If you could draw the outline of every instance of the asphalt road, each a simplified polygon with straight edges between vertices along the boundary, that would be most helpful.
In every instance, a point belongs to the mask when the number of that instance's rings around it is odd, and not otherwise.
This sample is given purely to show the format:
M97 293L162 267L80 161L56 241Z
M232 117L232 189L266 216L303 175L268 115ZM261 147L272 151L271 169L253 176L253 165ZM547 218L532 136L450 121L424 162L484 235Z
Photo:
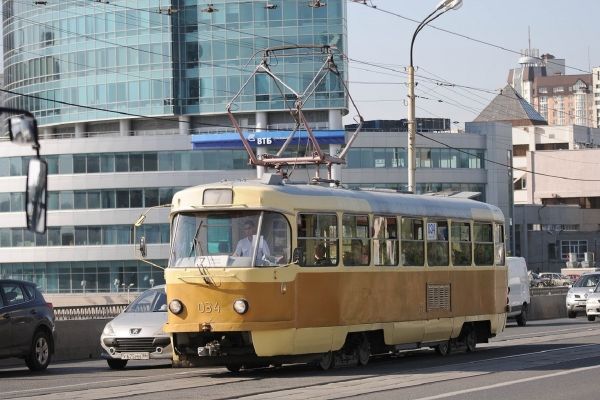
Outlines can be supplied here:
M34 374L20 366L0 369L0 399L116 399L120 398L169 400L190 399L308 399L312 398L327 399L355 398L368 399L417 399L422 400L445 399L496 399L509 400L538 399L551 400L599 398L600 386L597 378L600 371L600 322L590 322L581 317L575 320L561 319L529 322L527 327L508 326L504 333L488 344L480 344L474 353L456 352L444 358L429 350L407 352L397 356L372 358L367 367L345 367L323 372L306 365L286 365L282 367L245 371L233 375L223 368L172 369L169 363L149 361L132 362L124 371L111 371L103 360L51 364L46 372Z

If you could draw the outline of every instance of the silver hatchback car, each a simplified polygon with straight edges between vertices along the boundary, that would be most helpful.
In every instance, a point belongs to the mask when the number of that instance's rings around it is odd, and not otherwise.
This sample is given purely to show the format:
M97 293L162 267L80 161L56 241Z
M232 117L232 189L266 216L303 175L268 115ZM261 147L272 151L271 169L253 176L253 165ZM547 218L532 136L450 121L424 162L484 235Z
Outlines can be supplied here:
M569 290L566 297L566 304L567 314L569 318L575 318L577 314L586 312L586 302L589 295L600 281L600 272L584 273L572 286Z
M172 348L169 336L163 330L163 326L167 321L167 310L165 289L164 284L145 291L130 304L125 310L106 325L100 339L103 350L102 357L106 359L110 369L124 369L129 360L164 359L172 359Z

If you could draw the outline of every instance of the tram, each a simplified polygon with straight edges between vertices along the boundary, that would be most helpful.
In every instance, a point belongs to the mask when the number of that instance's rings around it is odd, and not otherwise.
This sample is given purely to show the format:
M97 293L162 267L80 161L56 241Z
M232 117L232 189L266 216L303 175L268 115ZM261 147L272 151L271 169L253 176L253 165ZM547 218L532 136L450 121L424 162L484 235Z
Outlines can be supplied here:
M171 233L171 253L165 274L169 311L165 331L171 334L175 366L200 365L224 365L231 371L265 365L299 361L313 362L324 370L343 363L367 364L371 355L427 346L444 355L458 346L472 352L478 344L500 333L506 325L507 287L507 269L505 265L504 218L498 207L473 200L292 184L274 175L265 180L214 183L185 189L174 195L170 213Z

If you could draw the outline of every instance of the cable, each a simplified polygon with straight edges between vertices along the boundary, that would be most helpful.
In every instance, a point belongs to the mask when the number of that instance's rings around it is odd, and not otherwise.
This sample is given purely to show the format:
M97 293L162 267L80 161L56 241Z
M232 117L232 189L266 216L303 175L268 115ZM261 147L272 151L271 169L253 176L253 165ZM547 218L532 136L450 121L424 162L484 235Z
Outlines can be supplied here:
M495 44L479 39L474 38L464 34L462 34L432 25L428 25L426 26L445 33L460 37L477 43L482 44L515 54L522 55L520 51L513 50L500 45ZM416 20L388 10L383 9L377 6L369 6L363 3L359 3L375 10L379 12L385 13L415 23L420 24L421 21ZM565 67L571 69L585 73L590 74L591 72L586 70L571 66L564 65ZM563 65L546 59L546 63L555 64L561 66ZM538 60L543 61L540 57L532 57ZM349 0L350 3L356 3L356 2Z
M488 89L477 88L470 86L455 84L443 79L434 79L421 75L417 75L420 79L433 82L443 88L451 88L451 87L468 90L475 92L475 91L492 94L496 96L500 95L507 97L512 100L519 101L519 99L515 99L511 96L505 95L504 93L495 91ZM548 109L570 117L575 120L577 116L570 112L554 108L550 108ZM584 119L588 121L588 124L593 126L596 123L592 115ZM379 84L386 84L401 85L405 83L393 82L373 82ZM393 76L392 74L386 74L381 72L369 70L364 71ZM405 72L400 71L389 68L386 69L405 74ZM491 100L484 99L488 103L481 105L488 106ZM358 82L362 84L366 84L369 82ZM479 115L479 112L472 111L475 114ZM516 116L507 114L507 117ZM375 65L377 64L370 63L369 65ZM359 68L353 67L359 69Z

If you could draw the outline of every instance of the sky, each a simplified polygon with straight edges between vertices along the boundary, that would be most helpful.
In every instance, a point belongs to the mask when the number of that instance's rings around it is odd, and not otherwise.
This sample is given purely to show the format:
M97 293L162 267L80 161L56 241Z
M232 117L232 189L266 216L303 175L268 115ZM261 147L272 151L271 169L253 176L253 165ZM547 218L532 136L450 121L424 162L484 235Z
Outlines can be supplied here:
M509 70L518 66L519 52L528 47L528 29L531 37L531 47L539 49L539 55L548 53L566 60L566 74L580 74L591 71L590 67L600 66L600 25L597 20L600 13L600 0L464 0L461 9L449 11L424 28L417 36L413 52L413 63L416 68L416 118L448 118L460 125L474 119L506 84ZM348 1L348 28L349 92L365 120L407 118L407 77L405 71L409 63L410 41L418 23L400 17L404 17L420 22L437 7L439 0L367 0L367 5ZM352 110L343 120L350 124L356 112ZM441 81L471 88L440 85ZM429 26L441 28L454 34L434 29ZM386 68L379 68L372 65L380 65Z

